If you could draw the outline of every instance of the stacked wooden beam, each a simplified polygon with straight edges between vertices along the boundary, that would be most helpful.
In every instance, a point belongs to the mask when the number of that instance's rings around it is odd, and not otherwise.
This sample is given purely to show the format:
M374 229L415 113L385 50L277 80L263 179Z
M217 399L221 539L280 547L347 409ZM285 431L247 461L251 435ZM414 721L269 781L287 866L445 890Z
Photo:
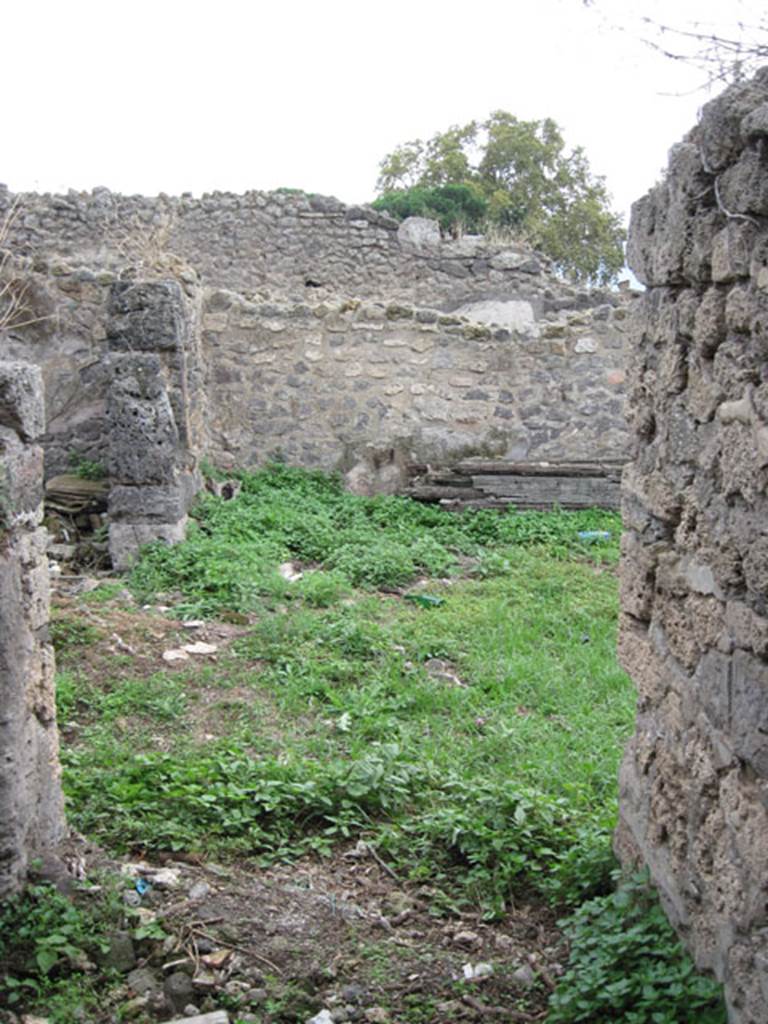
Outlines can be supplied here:
M623 463L617 461L573 462L517 462L468 459L446 469L435 470L427 466L413 466L413 483L407 493L410 497L427 502L437 502L451 508L493 508L550 509L556 506L565 509L577 509L595 507L618 509L620 504L620 480Z

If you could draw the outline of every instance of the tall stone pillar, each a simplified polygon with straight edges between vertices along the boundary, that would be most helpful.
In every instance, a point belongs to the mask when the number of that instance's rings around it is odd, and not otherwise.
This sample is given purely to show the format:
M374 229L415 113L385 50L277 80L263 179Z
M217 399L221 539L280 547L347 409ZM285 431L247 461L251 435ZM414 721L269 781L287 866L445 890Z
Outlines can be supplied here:
M634 327L635 350L628 384L636 453L624 476L620 655L639 692L637 727L621 768L618 852L630 861L637 854L649 867L671 919L700 966L713 970L723 982L732 1024L764 1024L768 1019L768 67L751 82L734 86L704 108L699 125L672 152L665 180L634 206L629 243L629 263L646 286Z
M112 289L107 330L112 376L108 399L110 497L109 502L109 542L114 568L129 569L142 545L158 538L172 544L184 538L189 506L200 486L197 459L203 426L201 365L199 356L196 305L176 280L118 282Z
M49 634L49 584L43 511L43 453L34 442L45 430L41 371L25 363L0 363L0 900L21 888L30 858L59 842L64 832L64 823L55 710L54 659Z

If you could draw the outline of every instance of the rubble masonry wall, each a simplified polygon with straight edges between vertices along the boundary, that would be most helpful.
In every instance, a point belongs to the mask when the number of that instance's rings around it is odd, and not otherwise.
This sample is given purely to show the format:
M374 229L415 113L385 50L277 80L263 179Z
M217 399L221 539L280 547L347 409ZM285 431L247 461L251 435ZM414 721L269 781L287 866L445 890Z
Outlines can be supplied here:
M724 982L732 1024L762 1024L768 1014L768 68L751 82L733 86L705 107L699 124L671 153L666 179L634 206L629 243L629 263L647 287L636 312L628 403L635 450L624 477L620 657L638 686L637 730L627 749L620 780L620 822L616 848L628 861L638 856L648 864L670 916L701 967L712 968Z
M57 842L64 832L63 805L59 775L54 685L54 657L49 635L49 582L42 500L43 452L36 442L44 427L41 377L38 368L26 364L0 362L0 900L18 890L24 881L29 860Z

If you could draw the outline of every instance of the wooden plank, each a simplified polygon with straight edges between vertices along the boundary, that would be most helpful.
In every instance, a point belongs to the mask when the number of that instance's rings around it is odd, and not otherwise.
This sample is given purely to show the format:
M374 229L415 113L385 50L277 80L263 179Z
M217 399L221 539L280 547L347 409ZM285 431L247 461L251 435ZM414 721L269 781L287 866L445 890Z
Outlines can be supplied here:
M540 476L591 477L620 476L624 463L616 461L574 462L518 462L474 460L465 460L454 466L454 471L467 475Z
M191 1017L175 1018L171 1021L166 1024L229 1024L230 1019L227 1011L214 1011L209 1013Z
M600 477L556 477L548 476L536 477L483 475L473 477L472 481L475 488L494 498L504 498L521 507L546 508L556 505L568 509L595 507L617 509L620 505L620 482Z
M414 486L443 486L472 488L472 483L471 476L449 473L442 473L435 472L426 475L419 480L415 482Z
M438 501L450 499L467 499L475 497L482 498L483 492L473 488L469 480L466 486L457 487L441 486L419 486L408 489L404 492L405 496L422 501Z

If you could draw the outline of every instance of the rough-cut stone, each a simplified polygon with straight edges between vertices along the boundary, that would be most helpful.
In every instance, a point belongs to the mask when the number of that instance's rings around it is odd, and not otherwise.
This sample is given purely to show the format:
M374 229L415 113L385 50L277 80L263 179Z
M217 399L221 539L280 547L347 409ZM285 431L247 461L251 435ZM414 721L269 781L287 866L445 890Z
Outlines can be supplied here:
M129 569L142 545L157 539L173 544L184 539L188 508L200 484L196 468L197 449L202 429L199 423L201 395L194 378L198 358L191 329L192 313L177 281L117 283L112 290L107 334L110 340L112 377L107 404L109 436L108 466L112 484L109 500L109 550L115 569Z
M439 246L441 239L441 234L438 222L429 218L417 217L408 217L400 224L397 234L401 243L419 248Z
M35 442L45 431L45 419L44 406L40 399L42 383L39 370L30 364L15 362L2 362L0 366L0 423L16 432L22 442Z
M685 149L672 154L670 177L634 207L629 246L631 264L650 288L637 308L633 332L636 348L629 374L629 414L639 444L624 477L625 535L622 544L620 658L637 683L639 698L636 732L625 753L620 780L620 820L616 851L629 862L639 857L648 864L667 911L700 966L711 969L724 981L730 1024L760 1024L768 1019L768 917L766 913L768 826L764 795L768 789L768 437L768 405L762 392L767 363L765 302L760 281L765 267L764 230L749 217L768 212L768 181L763 153L768 105L768 69L750 83L734 86L707 106ZM711 188L700 188L702 170Z
M38 433L44 412L40 374L36 367L0 363L0 610L0 899L7 897L22 886L29 860L55 845L64 833L63 806L59 775L55 711L53 651L48 637L49 593L45 530L38 526L42 520L42 451L28 442Z
M152 352L176 349L184 342L182 292L179 282L174 280L163 281L117 282L111 290L107 334L112 350L137 352L146 351Z
M528 336L538 336L538 330L532 305L529 301L513 300L490 300L464 304L454 311L456 314L481 323L494 324Z

